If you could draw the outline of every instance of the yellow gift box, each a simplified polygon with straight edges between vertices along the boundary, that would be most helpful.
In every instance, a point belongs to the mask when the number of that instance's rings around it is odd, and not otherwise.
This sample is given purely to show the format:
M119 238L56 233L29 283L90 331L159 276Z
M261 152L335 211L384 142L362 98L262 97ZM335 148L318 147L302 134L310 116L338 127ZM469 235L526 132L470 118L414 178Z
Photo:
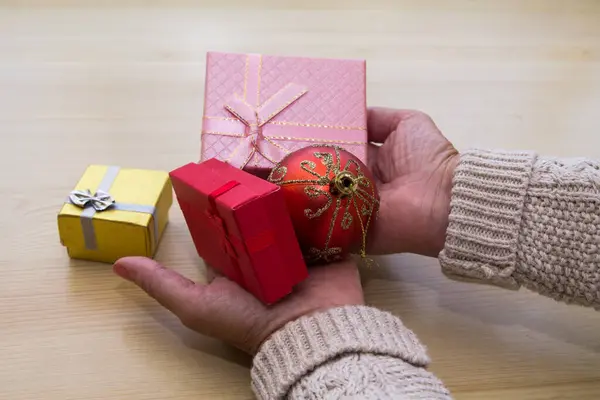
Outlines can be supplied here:
M91 165L87 169L73 191L69 195L58 215L58 226L61 243L66 247L70 257L112 263L123 256L154 256L160 240L168 222L168 213L173 201L171 181L167 172L137 169L122 168L113 166Z

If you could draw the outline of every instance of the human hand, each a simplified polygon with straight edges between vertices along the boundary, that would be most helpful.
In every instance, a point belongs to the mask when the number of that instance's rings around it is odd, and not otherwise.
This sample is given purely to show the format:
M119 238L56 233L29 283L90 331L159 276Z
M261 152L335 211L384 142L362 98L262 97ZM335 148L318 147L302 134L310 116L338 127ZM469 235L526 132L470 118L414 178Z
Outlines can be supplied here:
M443 248L449 215L453 173L459 159L458 152L439 130L429 116L417 111L374 108L369 110L368 119L368 130L369 140L374 143L382 143L381 147L371 144L369 148L369 166L377 179L380 192L380 212L371 232L369 251L374 254L383 254L407 252L436 257Z
M363 294L359 274L355 263L350 260L321 267L313 267L308 279L298 285L294 292L275 305L266 306L235 283L224 277L217 277L208 284L196 283L148 258L140 257L127 257L117 261L113 268L114 272L121 277L134 283L178 317L185 326L197 332L226 342L250 354L255 354L262 343L269 338L271 334L297 318L340 306L364 304Z

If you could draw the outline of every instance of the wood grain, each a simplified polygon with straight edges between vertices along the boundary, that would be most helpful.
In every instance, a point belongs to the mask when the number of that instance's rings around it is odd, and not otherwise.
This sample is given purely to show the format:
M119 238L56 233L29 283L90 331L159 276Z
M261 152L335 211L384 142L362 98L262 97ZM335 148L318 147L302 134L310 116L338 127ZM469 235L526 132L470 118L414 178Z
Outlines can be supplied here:
M107 265L70 261L58 241L55 218L60 204L89 162L169 170L198 157L205 51L214 50L338 57L355 57L368 59L368 104L421 109L430 113L445 133L460 149L472 146L534 149L549 155L600 157L598 111L600 107L600 3L595 0L415 1L304 1L302 6L280 1L118 1L0 0L0 215L2 238L0 247L0 399L148 399L249 398L249 358L213 340L195 335L138 291L114 277ZM367 301L400 315L428 346L433 359L432 370L444 380L457 399L596 399L600 393L600 315L590 310L558 304L523 290L518 292L449 281L441 275L437 261L408 255L380 258L381 267L364 273ZM157 259L192 278L203 280L204 266L198 260L177 207Z

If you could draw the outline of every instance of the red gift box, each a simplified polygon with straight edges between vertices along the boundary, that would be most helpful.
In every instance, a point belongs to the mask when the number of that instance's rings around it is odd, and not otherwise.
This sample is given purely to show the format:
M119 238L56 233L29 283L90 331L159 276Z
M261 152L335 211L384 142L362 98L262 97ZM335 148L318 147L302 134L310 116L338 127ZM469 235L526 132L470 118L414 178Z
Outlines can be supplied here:
M206 263L237 283L265 303L269 304L277 301L291 292L293 287L309 275L299 247L280 187L249 174L216 159L211 159L198 164L191 163L174 170L170 174L175 192L198 253Z

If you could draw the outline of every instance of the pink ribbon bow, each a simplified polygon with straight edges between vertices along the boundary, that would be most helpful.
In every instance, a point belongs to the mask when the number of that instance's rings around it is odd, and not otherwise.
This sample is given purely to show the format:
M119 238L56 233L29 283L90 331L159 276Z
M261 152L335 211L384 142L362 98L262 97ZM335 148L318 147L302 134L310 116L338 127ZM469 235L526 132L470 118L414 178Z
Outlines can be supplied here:
M246 126L246 131L239 144L233 151L228 160L230 164L238 168L244 168L247 164L257 152L275 165L289 151L269 138L264 136L262 132L262 127L282 111L305 94L309 90L299 85L290 83L275 94L258 107L254 107L235 94L225 106L225 108Z

